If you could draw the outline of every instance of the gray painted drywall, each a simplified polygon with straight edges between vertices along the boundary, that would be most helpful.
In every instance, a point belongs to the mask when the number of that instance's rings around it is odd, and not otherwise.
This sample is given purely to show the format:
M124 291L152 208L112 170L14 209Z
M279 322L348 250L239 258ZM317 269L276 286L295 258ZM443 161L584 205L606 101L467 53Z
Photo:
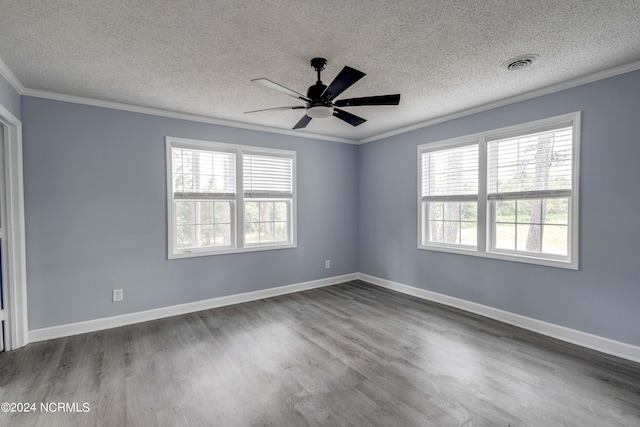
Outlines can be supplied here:
M439 124L359 146L359 224L358 267L360 272L424 289L441 293L635 345L640 345L640 274L638 270L640 248L640 169L637 164L640 157L640 70L622 75ZM526 122L582 110L580 184L580 270L576 271L417 249L417 145Z
M612 78L443 123L357 147L349 145L279 135L27 97L22 97L29 320L31 329L105 317L344 274L357 271L640 346L639 324L640 280L636 268L640 232L637 160L640 156L640 70ZM574 111L582 111L580 207L580 271L575 271L416 249L417 176L416 145L544 118ZM298 248L292 249L166 261L166 208L164 140L165 135L298 150ZM110 302L112 288L125 288L125 302L115 304ZM0 103L13 104L16 98L0 94ZM324 270L324 259L332 259L332 270Z
M21 102L19 93L8 83L4 76L0 75L0 105L4 106L10 112L17 118L20 119L21 115Z
M128 313L352 273L356 270L357 146L246 130L23 96L22 105L29 328L34 329ZM296 150L298 170L298 248L172 260L166 260L166 186L165 139L166 135L187 138ZM115 288L124 288L124 302L111 303L111 290ZM331 259L331 270L324 270L325 259Z

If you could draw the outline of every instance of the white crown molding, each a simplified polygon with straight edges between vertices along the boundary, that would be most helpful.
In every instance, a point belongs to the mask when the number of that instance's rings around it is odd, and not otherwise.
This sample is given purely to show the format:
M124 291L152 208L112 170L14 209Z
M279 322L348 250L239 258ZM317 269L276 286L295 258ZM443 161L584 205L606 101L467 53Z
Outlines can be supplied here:
M636 61L631 63L622 65L545 87L521 94L502 99L445 115L376 135L356 141L358 145L394 136L440 123L515 103L571 88L585 84L590 83L640 69L640 61Z
M276 128L262 125L258 125L215 118L146 107L137 106L133 105L62 94L52 92L30 89L26 88L21 95L47 99L106 108L170 118L178 119L243 129L273 133L312 139L319 139L329 141L351 144L355 144L356 141L349 139L303 132L297 132L293 130Z
M25 88L22 84L13 73L2 60L0 57L0 73L11 86L17 91L20 96L25 92Z
M195 312L214 308L237 304L323 287L351 281L357 279L357 273L349 274L256 291L209 299L144 311L97 319L31 330L29 332L29 342L36 342L113 328Z
M488 306L399 283L362 273L357 273L358 279L385 288L466 311L560 340L629 360L640 363L640 347L573 329L546 322Z

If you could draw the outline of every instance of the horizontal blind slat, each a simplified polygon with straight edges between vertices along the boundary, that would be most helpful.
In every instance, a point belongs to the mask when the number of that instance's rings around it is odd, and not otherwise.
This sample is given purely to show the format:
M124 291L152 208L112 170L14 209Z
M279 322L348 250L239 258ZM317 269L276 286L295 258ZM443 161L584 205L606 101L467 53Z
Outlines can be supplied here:
M489 141L487 146L488 170L488 190L491 199L497 200L500 194L509 194L511 198L517 192L528 198L534 198L537 193L540 197L550 194L566 194L566 190L570 191L572 187L572 152L573 142L572 127L547 130L542 132Z
M423 196L422 201L436 202L440 201L445 202L477 202L478 198L477 194L472 195L459 195L437 196Z
M209 199L213 200L214 199L236 199L236 193L215 193L193 192L173 192L174 199L182 199L180 200L189 199L196 199L200 200Z
M289 199L293 197L293 194L289 192L277 193L279 192L245 192L244 195L245 198L254 198L258 199L262 198L277 199Z
M266 197L275 198L286 197L291 198L293 191L293 161L292 157L273 156L258 154L245 153L243 157L243 181L245 197Z
M570 197L573 191L569 190L543 190L541 191L513 192L497 193L491 193L487 195L488 200L506 200L529 199L558 198Z
M189 194L192 198L196 194L203 194L206 199L212 194L235 194L235 154L230 152L203 150L188 148L172 147L172 174L174 195L178 195Z
M421 160L422 170L422 194L423 200L436 200L432 197L457 196L465 196L469 194L477 194L478 188L478 144L472 144L443 150L423 152Z

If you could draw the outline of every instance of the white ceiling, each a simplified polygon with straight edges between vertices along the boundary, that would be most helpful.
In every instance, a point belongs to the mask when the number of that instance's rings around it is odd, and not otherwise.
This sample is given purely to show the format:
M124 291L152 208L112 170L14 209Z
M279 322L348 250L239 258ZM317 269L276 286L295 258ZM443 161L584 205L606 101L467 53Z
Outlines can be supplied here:
M393 0L270 0L223 1L219 0L69 0L63 1L3 0L0 6L0 58L25 88L290 130L303 114L302 110L282 111L245 115L244 111L297 104L297 100L249 81L262 76L302 93L316 81L308 60L319 55L330 61L322 77L327 85L346 64L368 74L338 98L401 93L400 106L344 107L369 121L355 128L335 118L314 119L303 132L358 141L483 105L640 60L640 0L593 1L561 0L485 0L481 1ZM501 65L511 57L532 53L540 57L530 68L509 72Z

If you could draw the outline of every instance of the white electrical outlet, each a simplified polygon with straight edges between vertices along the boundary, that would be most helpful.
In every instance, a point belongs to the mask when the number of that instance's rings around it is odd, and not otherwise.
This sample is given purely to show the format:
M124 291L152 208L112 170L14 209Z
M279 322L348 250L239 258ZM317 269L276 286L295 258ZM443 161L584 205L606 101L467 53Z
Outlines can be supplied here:
M331 264L330 260L326 260L325 263L325 269L330 269L330 264Z
M112 301L114 302L118 302L123 301L123 289L114 289L112 292Z

